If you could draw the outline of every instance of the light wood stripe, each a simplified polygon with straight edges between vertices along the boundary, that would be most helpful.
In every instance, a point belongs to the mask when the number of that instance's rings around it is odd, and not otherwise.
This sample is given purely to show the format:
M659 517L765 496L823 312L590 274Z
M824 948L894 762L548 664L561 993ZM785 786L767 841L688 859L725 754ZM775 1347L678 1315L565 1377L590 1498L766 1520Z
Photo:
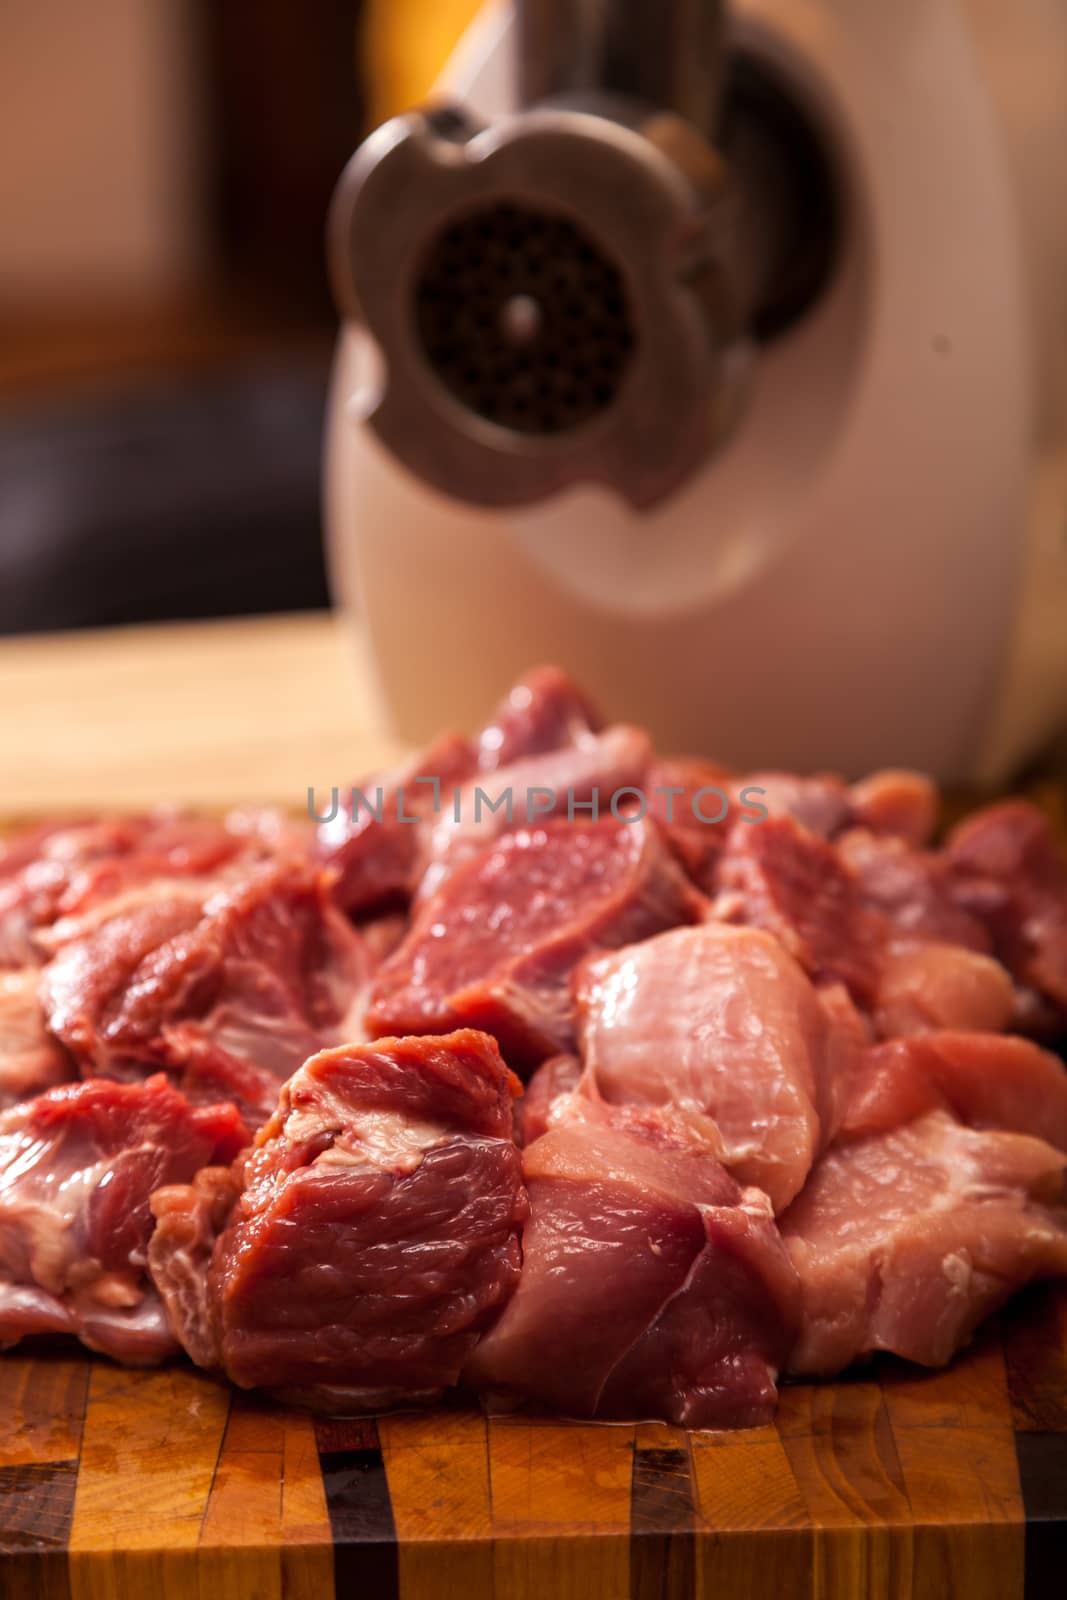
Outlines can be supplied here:
M862 1595L870 1600L894 1600L912 1593L912 1556L909 1507L893 1436L878 1383L874 1380L784 1389L778 1430L814 1534L812 1591L817 1596Z
M128 1371L99 1362L92 1370L70 1540L71 1600L200 1600L196 1551L225 1429L230 1397L227 1387L181 1366L148 1372Z
M258 1600L314 1600L332 1588L333 1566L331 1532L312 1425L307 1415L285 1411L243 1394L236 1394L233 1401L201 1529L200 1583L205 1594L231 1597L250 1593Z
M569 1425L514 1418L491 1418L488 1424L490 1481L493 1522L495 1593L510 1600L591 1600L624 1600L629 1591L630 1509L634 1426Z
M707 1599L765 1593L777 1600L805 1600L812 1593L814 1546L807 1513L781 1438L772 1425L733 1433L692 1435L692 1456L699 1524L696 1545L697 1595Z
M1022 1600L1024 1571L1023 1512L1003 1354L995 1328L988 1330L944 1372L925 1372L896 1363L885 1365L882 1388L912 1518L913 1581L916 1594L963 1600Z
M946 1370L932 1372L904 1362L886 1362L881 1370L881 1385L894 1430L904 1427L938 1427L950 1429L1012 1428L1012 1417L1003 1349L998 1332L992 1328L983 1332L970 1348L961 1353Z
M80 1448L91 1362L88 1357L59 1355L33 1358L11 1354L0 1357L0 1467L76 1459Z
M429 1593L439 1600L467 1600L493 1592L492 1526L486 1420L480 1415L462 1412L400 1414L380 1418L378 1425L398 1541L398 1575L401 1600L420 1600Z

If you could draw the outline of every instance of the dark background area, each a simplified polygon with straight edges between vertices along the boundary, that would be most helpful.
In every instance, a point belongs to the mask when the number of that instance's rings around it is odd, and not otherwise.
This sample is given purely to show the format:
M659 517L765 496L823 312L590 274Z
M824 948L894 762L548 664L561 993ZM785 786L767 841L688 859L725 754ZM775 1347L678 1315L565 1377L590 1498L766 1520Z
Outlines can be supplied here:
M40 0L40 6L0 10L0 371L0 633L136 621L296 609L326 604L318 505L321 430L335 323L323 262L323 222L335 179L369 123L361 0L123 0Z

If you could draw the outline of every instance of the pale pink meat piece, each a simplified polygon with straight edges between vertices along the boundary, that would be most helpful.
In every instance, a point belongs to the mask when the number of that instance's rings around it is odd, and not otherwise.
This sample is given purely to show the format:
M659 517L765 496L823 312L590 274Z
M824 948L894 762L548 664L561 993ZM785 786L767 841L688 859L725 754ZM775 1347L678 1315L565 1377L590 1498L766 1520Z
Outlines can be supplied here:
M849 807L854 824L880 835L893 836L914 847L925 846L932 836L937 822L939 798L936 786L927 775L904 769L879 770L849 787Z
M725 1163L739 1181L763 1188L777 1210L785 1207L800 1189L819 1149L831 1138L845 1109L857 1056L853 1037L824 1004L801 968L772 936L754 929L711 923L667 932L633 947L587 961L576 975L574 984L580 1046L592 1089L609 1103L668 1106L709 1117L722 1135Z
M1024 1037L983 1033L945 1031L931 1032L882 1044L866 1052L853 1087L838 1140L888 1131L930 1110L945 1109L968 1125L1040 1136L1067 1154L1067 1071L1058 1057Z
M831 772L805 776L781 771L767 770L751 772L736 781L737 806L741 808L743 795L747 795L746 815L758 814L757 807L763 807L763 819L790 819L820 839L829 839L846 823L850 815L849 791L841 778Z
M239 1193L216 1241L211 1242L228 1204L226 1182L217 1174L204 1175L192 1193L166 1190L152 1199L158 1221L149 1263L178 1336L198 1363L222 1369L240 1387L265 1387L313 1407L355 1411L431 1397L456 1383L464 1360L507 1301L519 1277L519 1229L527 1213L518 1150L512 1138L511 1102L519 1087L490 1038L468 1030L446 1037L395 1039L323 1052L305 1064L282 1089L278 1109L232 1175Z
M419 909L404 944L378 969L365 1017L368 1031L386 1034L445 1032L461 1026L480 1028L497 1036L510 1063L531 1068L544 1058L574 1048L569 982L571 971L581 958L594 951L619 947L702 915L705 904L668 851L652 822L603 819L595 823L558 821L508 834L454 872L437 895Z
M523 1234L523 1266L518 1288L499 1321L468 1358L462 1381L495 1403L534 1400L572 1416L617 1419L657 1418L688 1427L746 1426L768 1421L774 1412L776 1376L790 1348L796 1324L796 1282L763 1193L740 1189L707 1148L685 1139L659 1110L600 1106L572 1095L569 1113L524 1151L522 1164L532 1209Z
M929 941L891 944L885 948L880 966L874 1012L875 1025L882 1038L893 1038L933 1029L960 1029L997 1033L1009 1027L1015 1007L1015 991L1009 973L994 958L964 946Z
M1065 1157L1042 1140L1021 1134L964 1128L945 1112L935 1111L895 1129L838 1146L826 1153L779 1225L801 1282L801 1330L788 1364L796 1375L833 1375L868 1353L885 1350L928 1366L943 1366L971 1335L979 1322L1028 1281L1067 1272L1067 1208L1064 1204Z

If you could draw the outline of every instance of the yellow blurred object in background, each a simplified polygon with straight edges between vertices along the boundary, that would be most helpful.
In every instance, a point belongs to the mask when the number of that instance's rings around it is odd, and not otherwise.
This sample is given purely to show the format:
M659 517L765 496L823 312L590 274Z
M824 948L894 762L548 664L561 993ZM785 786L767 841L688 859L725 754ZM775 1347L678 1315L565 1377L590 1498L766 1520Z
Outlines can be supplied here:
M480 0L368 0L363 28L362 51L368 100L368 121L374 125L425 100L450 53L480 8Z

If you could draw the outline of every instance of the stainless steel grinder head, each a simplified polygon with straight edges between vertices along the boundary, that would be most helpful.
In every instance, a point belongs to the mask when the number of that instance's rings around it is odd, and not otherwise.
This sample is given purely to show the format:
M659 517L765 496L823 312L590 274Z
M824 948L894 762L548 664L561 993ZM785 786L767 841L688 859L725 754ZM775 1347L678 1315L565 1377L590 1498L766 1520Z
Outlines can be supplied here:
M484 125L451 106L399 116L376 130L353 155L336 192L329 227L331 272L339 310L372 337L381 357L383 380L365 419L379 439L413 474L448 495L481 506L521 505L579 482L604 482L639 508L653 506L685 481L723 437L742 402L754 310L786 248L782 230L768 213L786 195L774 141L743 139L768 200L757 203L712 143L721 73L720 5L712 0L667 0L662 9L631 0L528 0L521 13L524 109Z

